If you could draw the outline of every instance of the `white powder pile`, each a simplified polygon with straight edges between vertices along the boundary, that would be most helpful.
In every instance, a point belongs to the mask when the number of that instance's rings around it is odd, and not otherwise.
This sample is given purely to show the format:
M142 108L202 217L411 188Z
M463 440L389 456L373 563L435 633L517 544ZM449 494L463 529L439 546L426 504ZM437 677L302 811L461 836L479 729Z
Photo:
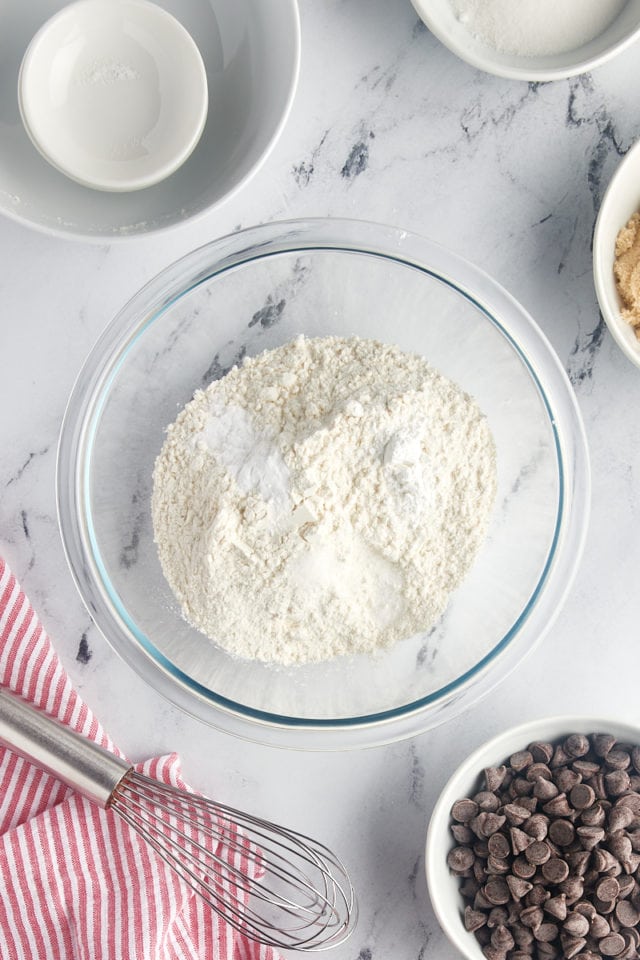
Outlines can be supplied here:
M577 49L598 36L607 29L626 5L627 0L450 0L457 17L477 38L502 53L524 56L543 56L557 54Z
M190 623L236 656L286 664L326 660L344 654L375 651L432 626L444 611L450 594L465 576L485 535L496 489L495 448L487 422L474 401L420 358L374 341L355 338L298 339L243 363L193 397L171 426L155 466L152 511L155 536L164 573Z

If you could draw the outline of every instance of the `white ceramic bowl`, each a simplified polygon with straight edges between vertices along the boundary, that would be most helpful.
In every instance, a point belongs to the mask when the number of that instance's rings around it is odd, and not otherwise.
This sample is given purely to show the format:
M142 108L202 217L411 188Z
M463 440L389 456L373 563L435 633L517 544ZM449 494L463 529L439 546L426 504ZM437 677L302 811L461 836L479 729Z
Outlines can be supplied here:
M501 764L515 752L538 740L552 742L573 733L607 732L626 742L640 744L640 728L597 716L559 716L528 722L507 730L479 747L458 767L444 787L433 810L427 834L425 864L429 894L437 918L443 930L453 945L469 960L485 960L482 950L474 935L465 929L463 919L464 903L459 891L459 879L451 875L446 861L448 852L455 845L450 830L450 810L456 800L476 793L479 789L484 768Z
M621 301L617 290L613 271L615 242L618 232L640 208L640 141L630 149L611 180L603 199L597 218L593 242L593 263L594 281L598 300L602 314L614 339L623 352L636 366L640 366L640 341L629 323L621 317Z
M58 12L43 25L29 45L21 65L18 87L19 106L25 129L41 154L63 173L85 186L111 191L129 191L149 187L173 173L193 151L203 131L207 114L208 96L206 72L199 50L188 32L174 16L150 0L78 0Z
M123 193L104 192L83 186L59 172L39 154L27 134L19 113L17 90L20 65L29 43L43 23L65 6L61 0L40 0L35 4L17 0L6 0L0 6L0 184L0 212L20 222L58 235L108 241L166 230L210 212L237 191L258 170L273 147L289 114L298 77L300 52L300 27L297 0L161 0L159 5L175 15L194 40L205 64L210 105L204 130L192 154L172 175L147 189Z
M604 32L589 42L566 52L543 56L521 56L502 52L477 38L466 24L461 22L456 16L450 0L412 0L415 10L432 33L455 54L468 63L482 70L499 76L527 81L551 81L587 72L602 64L627 47L640 36L640 0L629 0L617 17Z

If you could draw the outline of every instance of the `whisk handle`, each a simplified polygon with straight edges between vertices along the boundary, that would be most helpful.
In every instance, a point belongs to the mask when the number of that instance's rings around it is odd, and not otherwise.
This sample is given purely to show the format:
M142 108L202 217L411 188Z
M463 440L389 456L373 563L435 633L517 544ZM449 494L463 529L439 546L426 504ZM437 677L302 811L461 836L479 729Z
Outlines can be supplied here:
M115 788L129 768L129 764L48 716L5 688L0 688L0 742L99 805L106 807Z

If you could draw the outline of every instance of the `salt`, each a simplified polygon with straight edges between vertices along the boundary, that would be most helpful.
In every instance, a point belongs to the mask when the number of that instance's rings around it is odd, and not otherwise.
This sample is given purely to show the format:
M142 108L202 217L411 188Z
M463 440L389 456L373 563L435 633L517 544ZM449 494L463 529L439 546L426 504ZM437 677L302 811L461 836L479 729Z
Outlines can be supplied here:
M627 4L627 0L451 0L451 5L458 20L480 41L503 53L519 56L550 56L577 49L600 35L611 25Z

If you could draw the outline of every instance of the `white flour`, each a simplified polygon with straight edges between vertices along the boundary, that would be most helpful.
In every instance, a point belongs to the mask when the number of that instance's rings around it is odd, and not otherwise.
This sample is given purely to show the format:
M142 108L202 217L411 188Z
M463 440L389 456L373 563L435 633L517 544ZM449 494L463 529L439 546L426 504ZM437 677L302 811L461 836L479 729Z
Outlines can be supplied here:
M451 0L454 12L476 37L501 52L522 56L543 56L557 54L577 49L605 31L626 5L627 0Z
M462 581L485 535L496 489L495 448L487 423L474 401L420 358L371 340L328 338L298 339L243 363L196 395L170 427L154 470L153 525L163 571L189 622L237 656L281 663L320 661L342 654L372 652L432 626L445 609L450 593Z

